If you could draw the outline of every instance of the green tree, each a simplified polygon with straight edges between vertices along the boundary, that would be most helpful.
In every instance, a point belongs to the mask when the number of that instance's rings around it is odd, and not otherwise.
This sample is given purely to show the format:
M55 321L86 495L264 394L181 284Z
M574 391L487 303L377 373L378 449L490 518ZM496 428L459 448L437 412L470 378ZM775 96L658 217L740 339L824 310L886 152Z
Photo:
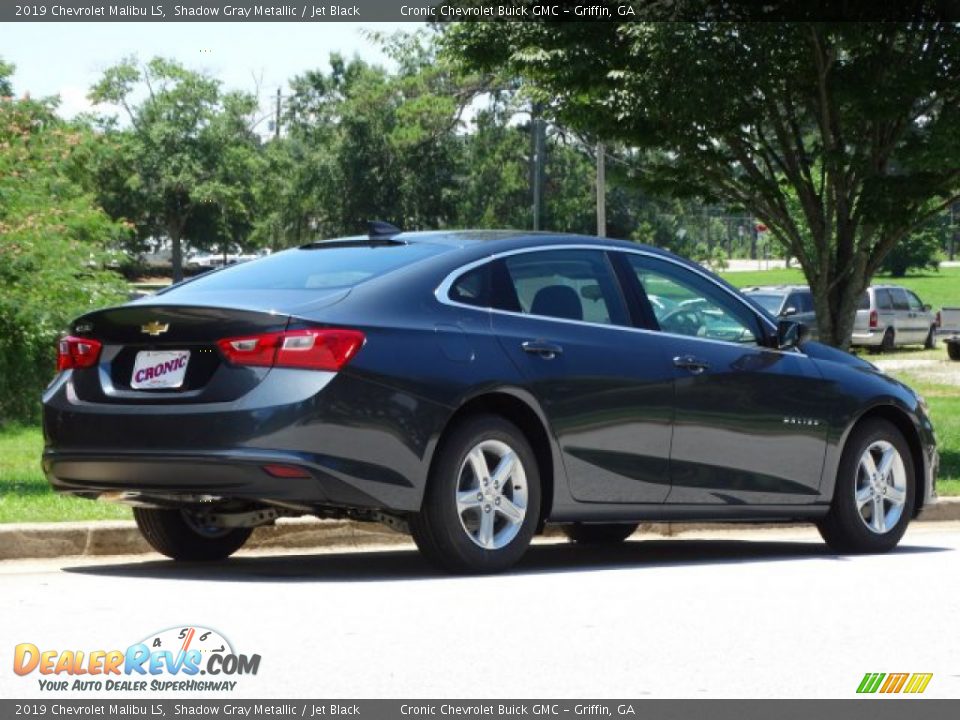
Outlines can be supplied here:
M123 281L104 267L112 259L108 249L127 232L123 225L113 221L98 207L92 194L84 188L88 182L84 154L92 139L88 131L60 120L54 113L55 101L0 100L0 421L34 422L38 417L40 394L54 372L54 343L72 317L123 298Z
M493 71L524 79L561 123L611 142L660 150L639 178L653 191L741 206L757 217L800 263L814 294L821 339L841 347L848 346L858 298L893 246L958 196L960 179L960 26L948 23L703 23L466 23L450 26L444 41L449 53L463 60L469 70ZM790 212L790 194L795 195L800 212Z
M129 127L121 128L114 118L103 118L101 122L110 151L101 170L106 177L104 203L116 216L128 219L137 227L139 237L164 236L170 240L174 281L182 279L183 240L202 247L227 238L234 240L240 229L251 225L251 187L259 172L258 138L250 128L250 119L257 107L256 99L247 93L223 92L218 81L165 59L155 58L141 66L132 58L106 70L89 94L93 103L116 105L124 110Z

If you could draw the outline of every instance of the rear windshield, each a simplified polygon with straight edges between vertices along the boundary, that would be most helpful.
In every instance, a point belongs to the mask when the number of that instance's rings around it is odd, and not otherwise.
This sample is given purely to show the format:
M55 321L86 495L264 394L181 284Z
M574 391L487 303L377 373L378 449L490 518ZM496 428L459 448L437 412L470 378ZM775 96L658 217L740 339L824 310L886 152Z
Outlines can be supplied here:
M288 250L260 259L236 265L189 282L190 291L255 290L314 290L351 287L362 282L445 251L446 246L417 243L406 245L357 245Z
M748 294L749 297L763 307L768 312L775 316L779 313L784 298L784 294L761 293L757 292Z

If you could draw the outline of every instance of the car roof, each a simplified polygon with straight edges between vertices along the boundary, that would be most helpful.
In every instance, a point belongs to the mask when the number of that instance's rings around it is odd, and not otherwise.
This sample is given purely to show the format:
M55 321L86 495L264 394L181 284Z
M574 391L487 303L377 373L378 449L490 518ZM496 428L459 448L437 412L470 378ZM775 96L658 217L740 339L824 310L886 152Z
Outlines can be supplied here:
M766 285L764 286L756 286L745 288L744 287L743 292L748 293L758 292L787 293L797 291L810 291L809 287L802 285Z

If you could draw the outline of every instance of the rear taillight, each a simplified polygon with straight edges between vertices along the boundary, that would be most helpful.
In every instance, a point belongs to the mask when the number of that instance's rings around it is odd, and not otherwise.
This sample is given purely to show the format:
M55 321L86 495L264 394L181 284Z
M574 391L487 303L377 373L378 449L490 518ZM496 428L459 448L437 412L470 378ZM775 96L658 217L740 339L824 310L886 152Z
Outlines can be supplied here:
M356 330L330 328L298 330L218 340L218 345L226 360L234 365L272 367L283 367L338 371L352 358L364 343L365 335Z
M878 327L879 323L878 310L871 310L869 317L869 328L874 329Z
M101 343L92 339L67 336L59 340L58 344L57 367L58 371L71 369L86 368L96 365L102 347Z

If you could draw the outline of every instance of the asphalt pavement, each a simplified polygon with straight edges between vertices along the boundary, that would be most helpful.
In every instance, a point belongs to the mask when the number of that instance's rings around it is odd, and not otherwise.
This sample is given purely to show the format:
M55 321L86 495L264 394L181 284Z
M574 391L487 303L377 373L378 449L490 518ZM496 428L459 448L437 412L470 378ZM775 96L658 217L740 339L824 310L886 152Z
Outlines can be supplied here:
M11 671L15 644L30 642L43 649L117 650L169 628L190 625L217 630L238 653L262 656L256 676L239 677L229 697L402 698L537 698L752 697L852 698L865 672L934 673L925 696L960 698L960 522L914 524L898 550L886 556L837 557L829 552L811 529L713 531L672 538L638 536L622 546L598 551L551 540L537 545L511 574L489 577L444 577L432 571L408 545L378 549L243 553L218 565L179 565L149 556L0 561L0 698L79 697L75 694L40 691L37 672L20 678ZM92 697L132 698L131 693L93 692ZM55 679L88 680L94 676L59 676Z

